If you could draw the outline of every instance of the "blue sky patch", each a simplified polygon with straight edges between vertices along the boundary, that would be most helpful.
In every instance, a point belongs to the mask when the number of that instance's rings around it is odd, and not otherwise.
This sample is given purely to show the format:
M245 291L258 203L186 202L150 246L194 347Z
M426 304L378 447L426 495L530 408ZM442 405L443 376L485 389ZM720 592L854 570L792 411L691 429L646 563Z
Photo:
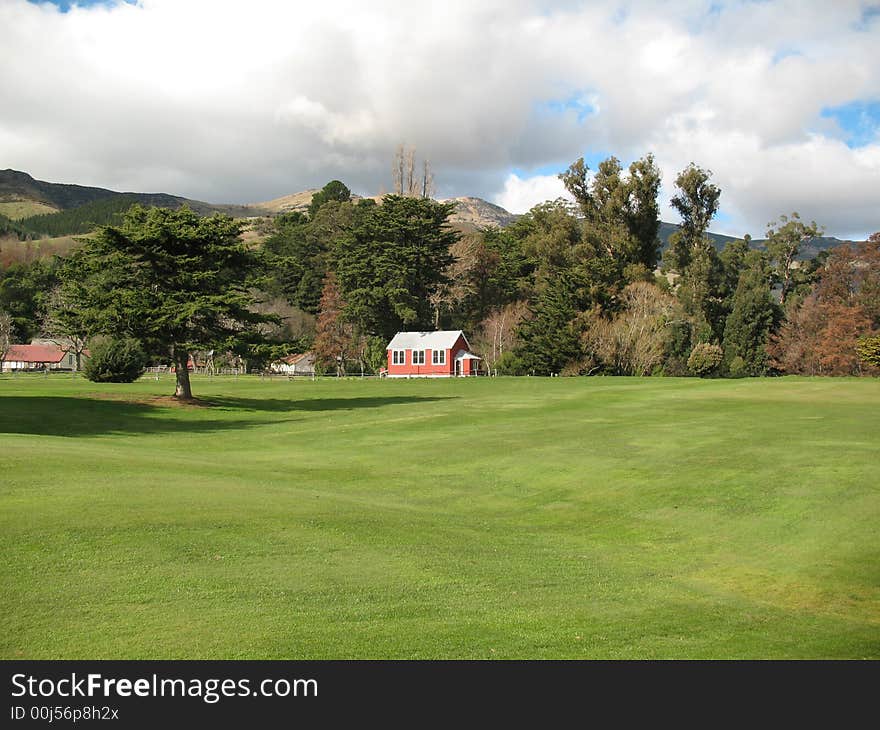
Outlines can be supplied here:
M583 123L591 116L598 114L598 108L593 100L593 95L585 91L577 91L564 98L547 100L536 104L535 108L538 113L561 115L571 112L575 113L578 123Z
M82 7L88 7L100 5L114 5L123 2L130 4L136 4L136 0L27 0L34 4L49 4L57 6L61 12L66 13L75 5Z
M836 107L825 107L820 114L824 118L835 119L843 133L843 139L850 148L858 148L877 141L880 136L880 101L864 101L860 100Z
M860 19L855 25L855 29L861 31L865 31L869 29L873 20L876 18L880 17L880 4L872 5L862 9Z
M781 48L776 50L772 59L772 64L775 65L779 63L783 60L790 57L801 56L804 54L800 51L793 48Z
M513 167L510 171L521 179L537 176L548 176L557 175L565 171L578 157L574 157L573 159L544 164L536 167ZM586 152L581 155L591 171L595 171L598 167L599 163L611 156L611 152L599 151L597 152Z

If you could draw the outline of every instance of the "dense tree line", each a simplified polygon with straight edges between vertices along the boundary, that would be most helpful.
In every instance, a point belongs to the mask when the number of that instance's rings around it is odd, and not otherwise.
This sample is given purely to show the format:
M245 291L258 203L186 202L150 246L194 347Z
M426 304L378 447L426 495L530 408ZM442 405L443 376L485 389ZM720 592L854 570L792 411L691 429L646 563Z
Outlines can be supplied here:
M206 230L192 211L149 213L139 208L114 225L106 226L61 268L58 261L17 264L0 272L0 310L9 313L17 342L50 330L91 336L116 332L143 340L150 355L179 358L173 353L214 346L246 352L255 365L283 351L314 349L324 371L376 370L384 364L386 342L398 330L464 329L488 370L502 374L730 375L877 373L875 340L880 334L880 235L802 261L802 247L821 231L792 212L767 225L766 245L758 249L748 235L717 250L707 233L722 199L710 172L692 163L676 177L672 204L683 221L661 257L658 196L661 174L650 154L625 168L614 156L600 163L594 173L579 159L560 176L573 199L542 202L507 228L462 234L447 223L453 206L431 200L414 185L404 194L354 202L345 184L334 180L314 195L308 210L276 217L260 250L236 243L242 226L220 215ZM122 254L167 270L169 281L152 281L150 296L135 296L127 285L137 267L109 265ZM195 231L225 256L222 276L183 244ZM207 279L231 287L232 299L204 290ZM200 330L188 329L196 312L205 326ZM119 293L127 291L138 306L124 305ZM194 266L200 275L182 275Z
M37 233L23 225L18 221L14 221L0 213L0 237L5 236L13 236L22 241L37 237Z
M98 200L67 210L23 218L18 222L22 229L31 234L46 236L80 235L89 233L100 226L121 224L124 215L133 205L139 202L138 196L121 194L116 196Z
M650 155L624 168L614 156L602 162L593 175L580 159L560 176L576 203L551 201L538 205L509 228L459 235L442 224L450 210L425 198L388 196L383 205L358 211L338 198L295 219L295 236L281 219L273 246L286 239L291 260L284 272L294 275L285 290L300 306L312 308L322 326L316 349L330 368L350 358L364 361L369 337L387 340L398 329L465 329L489 371L512 374L635 374L756 376L783 373L858 374L876 367L858 354L859 343L879 332L877 236L857 247L843 246L804 262L799 255L804 244L822 233L817 225L791 213L768 225L766 245L758 250L747 235L718 251L707 233L720 205L721 190L712 182L712 173L692 163L678 175L672 203L683 220L663 258L658 237L660 172ZM314 229L328 215L337 223L327 236ZM324 276L321 298L317 275Z
M12 343L26 343L41 334L43 321L47 315L50 295L58 282L59 258L40 259L27 263L15 263L0 270L0 314L7 314L11 319L10 335Z

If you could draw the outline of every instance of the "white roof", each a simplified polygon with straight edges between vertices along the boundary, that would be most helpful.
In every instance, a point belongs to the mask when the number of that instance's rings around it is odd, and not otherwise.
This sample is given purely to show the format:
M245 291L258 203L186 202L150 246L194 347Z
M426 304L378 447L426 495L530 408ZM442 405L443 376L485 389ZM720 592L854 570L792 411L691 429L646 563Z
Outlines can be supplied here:
M454 331L410 332L398 332L385 349L417 349L438 349L451 349L459 338L464 336L462 330ZM469 346L465 337L465 343Z

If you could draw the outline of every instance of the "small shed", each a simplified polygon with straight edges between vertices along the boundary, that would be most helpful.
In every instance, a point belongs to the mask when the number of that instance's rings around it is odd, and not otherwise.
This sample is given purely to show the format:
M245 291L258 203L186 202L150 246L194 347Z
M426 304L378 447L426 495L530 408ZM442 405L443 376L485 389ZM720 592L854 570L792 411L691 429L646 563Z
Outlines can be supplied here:
M480 358L472 353L467 339L462 331L398 332L387 346L387 377L443 377L474 376L479 374Z
M290 375L308 375L310 376L315 374L315 355L311 352L291 354L270 364L270 371L276 373Z

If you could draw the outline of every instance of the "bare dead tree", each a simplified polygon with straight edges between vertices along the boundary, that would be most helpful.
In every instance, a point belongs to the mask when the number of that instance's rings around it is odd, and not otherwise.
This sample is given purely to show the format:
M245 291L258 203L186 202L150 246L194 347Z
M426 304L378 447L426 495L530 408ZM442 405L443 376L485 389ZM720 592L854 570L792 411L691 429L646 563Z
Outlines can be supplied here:
M394 194L409 197L431 198L434 193L434 179L430 164L427 159L422 162L422 173L419 177L416 172L416 149L401 142L396 148L392 162L392 189Z
M405 162L406 170L406 177L405 194L408 197L416 197L417 193L417 183L415 175L415 148L409 147L406 151L406 158Z
M76 290L62 285L53 289L49 295L47 313L42 322L42 335L52 342L64 352L75 356L75 370L80 372L83 364L82 360L89 340L94 333L88 326Z
M421 197L424 199L428 199L433 197L435 191L434 186L433 172L432 172L429 160L425 159L423 162L423 170L421 192Z
M11 315L4 311L0 311L0 363L1 365L11 347L12 339L12 333L13 321Z
M402 143L397 146L392 162L392 188L395 195L404 195L405 187L407 147Z
M528 314L528 304L524 301L515 301L492 311L482 322L472 342L475 349L481 356L491 372L506 351L513 349L517 343L517 327Z

